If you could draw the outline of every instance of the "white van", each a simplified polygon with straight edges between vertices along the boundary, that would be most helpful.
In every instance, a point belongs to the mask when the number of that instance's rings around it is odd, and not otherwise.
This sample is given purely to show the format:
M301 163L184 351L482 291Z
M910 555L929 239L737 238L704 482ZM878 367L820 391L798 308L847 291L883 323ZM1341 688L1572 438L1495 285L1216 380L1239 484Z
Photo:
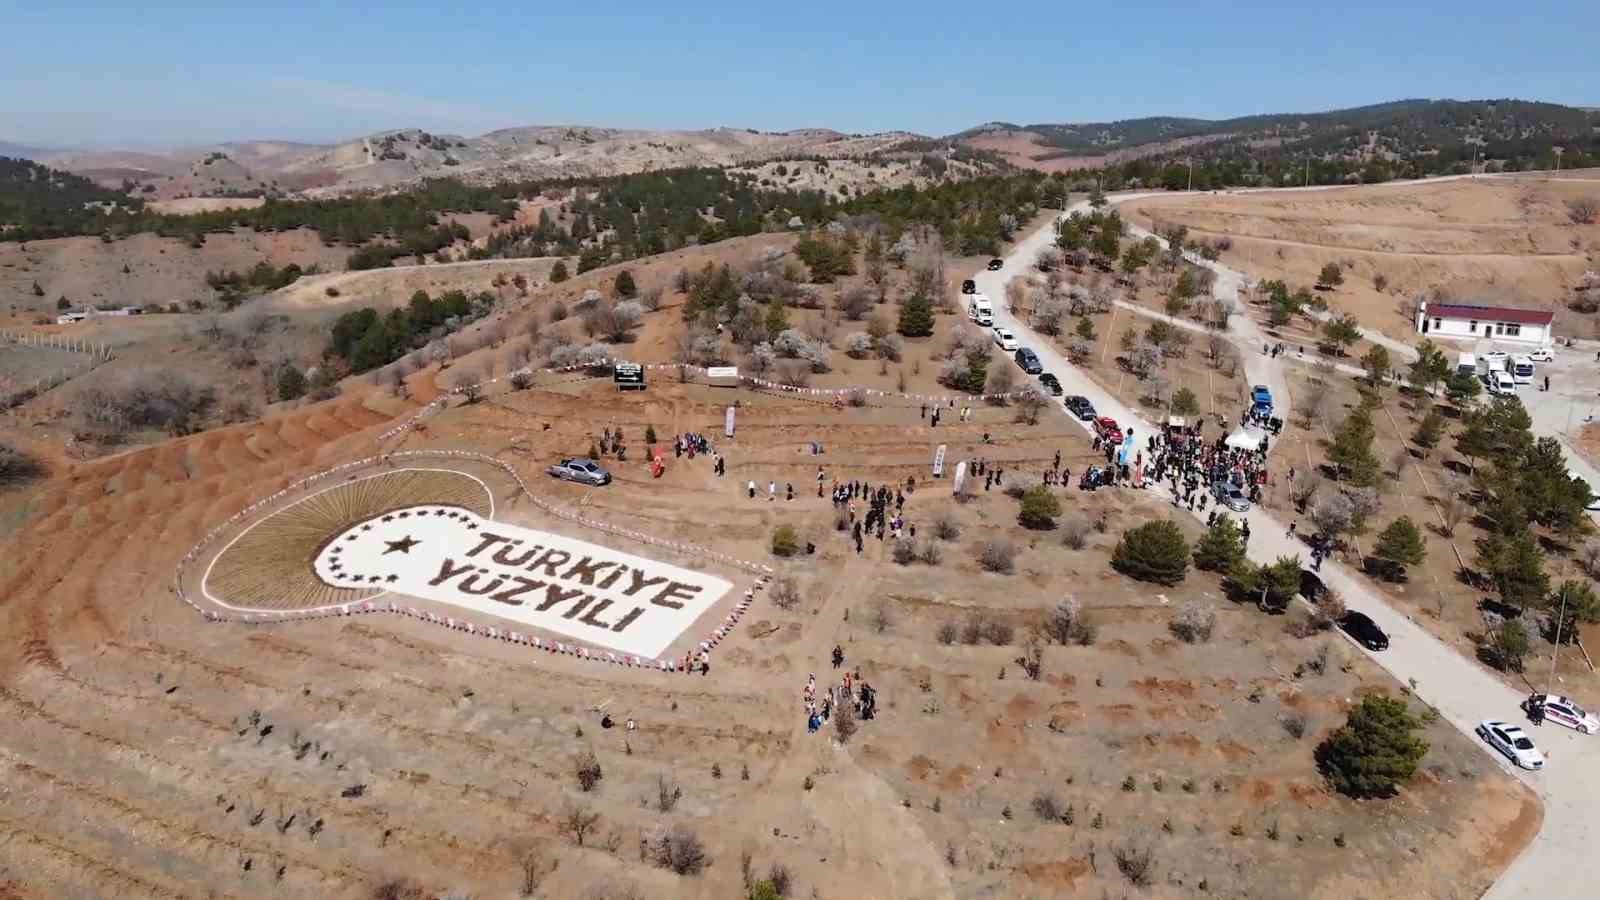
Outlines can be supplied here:
M1510 368L1511 374L1516 384L1532 384L1535 368L1533 361L1527 356L1517 356L1512 358Z
M968 305L968 315L970 320L981 327L989 327L993 325L993 308L990 300L983 294L975 294L970 297Z
M1502 369L1490 370L1486 378L1489 393L1495 395L1513 395L1516 391L1516 382L1513 377Z
M1458 374L1477 376L1478 373L1476 357L1471 353L1463 353L1459 356L1456 370Z

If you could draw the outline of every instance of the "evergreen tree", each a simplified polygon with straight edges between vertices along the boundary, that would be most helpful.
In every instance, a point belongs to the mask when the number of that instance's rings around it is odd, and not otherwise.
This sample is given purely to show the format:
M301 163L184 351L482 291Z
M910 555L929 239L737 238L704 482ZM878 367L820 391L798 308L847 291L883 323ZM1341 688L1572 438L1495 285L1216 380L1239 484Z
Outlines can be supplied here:
M1455 407L1465 410L1481 393L1482 387L1478 377L1474 374L1466 372L1457 371L1448 374L1444 380L1447 400Z
M1172 395L1171 404L1171 412L1176 415L1187 416L1197 415L1200 411L1198 401L1194 393L1190 388L1180 388Z
M1093 341L1096 337L1093 322L1087 315L1079 319L1074 332L1081 338L1086 341Z
M1362 406L1350 413L1335 433L1329 453L1329 459L1340 473L1358 486L1371 487L1379 481L1380 465L1373 452L1375 429L1369 412Z
M1334 350L1340 355L1345 355L1349 347L1361 338L1359 326L1354 317L1347 314L1331 318L1324 322L1322 329L1323 345Z
M1318 280L1319 287L1329 288L1336 287L1342 284L1344 279L1340 265L1336 262L1329 262L1322 267Z
M1388 376L1391 366L1390 356L1386 348L1381 345L1375 344L1361 359L1368 383L1374 388L1379 387Z
M550 275L550 279L551 283L559 283L567 281L570 277L568 268L564 260L558 259L553 266Z
M1448 362L1442 351L1429 340L1425 339L1417 345L1418 358L1410 365L1407 377L1409 384L1418 391L1431 392L1433 388L1447 377L1450 371Z
M1412 778L1430 745L1417 734L1422 725L1409 711L1404 700L1369 694L1350 712L1346 724L1335 731L1316 749L1315 756L1318 766L1335 790L1352 797L1365 798L1391 796L1400 784Z
M1298 556L1280 556L1272 564L1256 564L1244 559L1234 566L1229 578L1233 590L1244 598L1255 601L1264 608L1280 610L1286 607L1300 589L1301 565Z
M1426 546L1421 531L1409 517L1402 515L1379 533L1374 554L1377 558L1402 567L1422 564L1426 556Z
M1436 411L1430 409L1419 424L1413 435L1413 442L1426 451L1435 448L1443 436L1444 430L1444 417Z
M907 337L924 337L932 334L934 327L933 307L930 298L924 293L919 291L910 295L901 303L897 329L900 334Z
M1125 532L1114 551L1111 565L1119 572L1134 579L1168 585L1174 585L1182 581L1186 574L1190 555L1189 547L1179 527L1170 520L1163 519L1145 523Z
M285 364L279 371L276 381L278 400L283 401L297 399L305 394L308 386L306 377L300 369L291 364Z
M1509 536L1493 530L1477 541L1477 568L1492 579L1503 603L1523 609L1541 603L1549 591L1548 577L1543 570L1544 555L1531 531L1524 525Z
M1116 263L1120 254L1121 243L1119 230L1103 224L1098 231L1091 246L1092 251L1101 259L1104 265L1110 266Z
M779 335L789 328L789 323L784 306L779 298L774 297L768 304L765 319L765 324L770 340L776 340Z
M1058 499L1045 485L1036 485L1025 492L1022 498L1019 514L1019 523L1028 529L1047 530L1055 527L1055 518L1060 515L1061 507Z
M614 295L619 298L630 299L637 296L638 290L631 272L627 269L623 269L617 275L614 282Z
M1234 571L1245 558L1245 546L1239 529L1231 517L1222 514L1210 527L1193 549L1193 561L1197 568L1227 574Z

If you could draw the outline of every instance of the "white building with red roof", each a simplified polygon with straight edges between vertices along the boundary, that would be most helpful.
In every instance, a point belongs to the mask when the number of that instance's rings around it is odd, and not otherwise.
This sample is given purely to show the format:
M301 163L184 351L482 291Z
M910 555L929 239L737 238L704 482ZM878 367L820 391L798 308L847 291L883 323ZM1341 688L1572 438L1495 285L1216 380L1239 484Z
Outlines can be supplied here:
M1506 307L1422 302L1419 306L1416 322L1417 333L1431 338L1471 340L1488 340L1535 345L1553 343L1551 329L1554 313L1548 310L1535 310Z

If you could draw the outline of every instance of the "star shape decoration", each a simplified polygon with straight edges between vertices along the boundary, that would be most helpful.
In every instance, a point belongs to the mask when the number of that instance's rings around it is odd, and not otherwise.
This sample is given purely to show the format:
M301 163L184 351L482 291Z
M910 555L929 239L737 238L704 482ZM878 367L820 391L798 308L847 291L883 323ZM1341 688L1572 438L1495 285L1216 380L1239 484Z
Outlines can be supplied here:
M394 552L398 552L409 554L409 550L421 543L408 534L400 540L390 541L384 541L387 549L380 555L387 555Z
M380 520L385 523L392 522L396 516L393 515L387 515Z

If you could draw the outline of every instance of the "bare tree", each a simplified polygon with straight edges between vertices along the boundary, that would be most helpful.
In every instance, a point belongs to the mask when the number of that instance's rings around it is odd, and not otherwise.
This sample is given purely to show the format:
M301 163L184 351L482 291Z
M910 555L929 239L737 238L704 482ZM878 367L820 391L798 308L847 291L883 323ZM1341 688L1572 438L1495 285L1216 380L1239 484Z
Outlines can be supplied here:
M1567 202L1567 208L1570 221L1574 224L1593 224L1600 213L1600 201L1591 196L1577 199Z
M585 839L597 826L601 816L586 804L568 800L564 806L557 823L561 832L567 835L580 847L584 846Z
M1445 482L1438 504L1439 512L1442 520L1444 536L1453 537L1458 526L1468 518L1472 509L1462 496L1462 485L1452 478Z

